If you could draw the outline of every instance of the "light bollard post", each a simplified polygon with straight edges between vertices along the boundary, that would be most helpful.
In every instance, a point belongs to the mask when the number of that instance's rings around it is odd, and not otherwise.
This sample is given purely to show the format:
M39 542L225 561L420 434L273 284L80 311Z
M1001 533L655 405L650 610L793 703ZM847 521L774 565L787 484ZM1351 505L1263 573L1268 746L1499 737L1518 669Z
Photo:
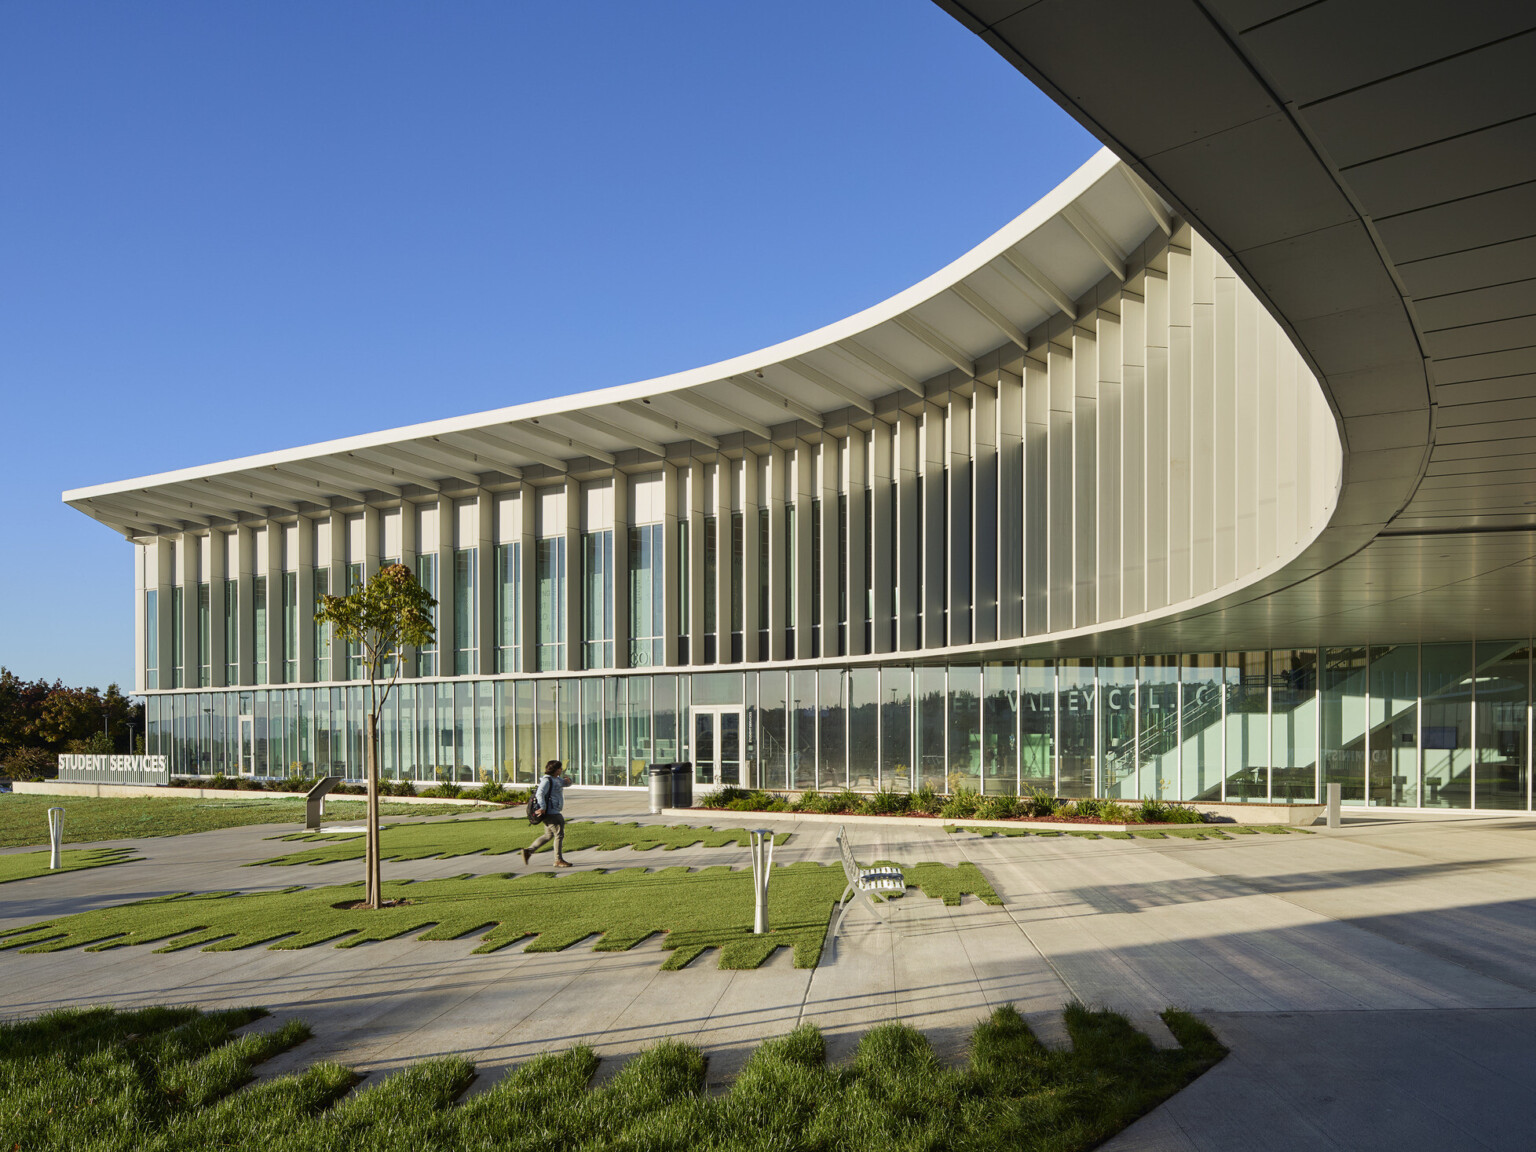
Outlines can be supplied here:
M1341 785L1337 783L1329 783L1327 787L1326 798L1327 802L1326 815L1327 827L1335 829L1341 827Z
M63 822L65 810L61 807L50 807L47 812L49 829L50 849L50 870L58 870L61 866L61 852L63 833Z
M766 934L769 930L767 910L767 898L774 843L772 829L749 829L753 876L754 904L754 934Z

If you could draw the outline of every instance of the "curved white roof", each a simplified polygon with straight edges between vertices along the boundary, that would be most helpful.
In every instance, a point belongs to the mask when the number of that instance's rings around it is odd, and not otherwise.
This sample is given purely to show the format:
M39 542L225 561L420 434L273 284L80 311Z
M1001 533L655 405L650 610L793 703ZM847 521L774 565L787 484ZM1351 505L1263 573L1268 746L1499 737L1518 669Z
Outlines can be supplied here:
M517 481L531 470L557 474L599 466L640 467L696 444L711 450L741 447L847 423L926 395L929 381L977 376L977 361L1002 347L1026 349L1027 333L1060 312L1075 318L1075 302L1110 275L1125 280L1127 258L1153 231L1171 232L1166 204L1106 149L1095 155L1043 199L947 267L871 308L793 339L718 363L646 381L65 492L64 501L132 538L357 502Z

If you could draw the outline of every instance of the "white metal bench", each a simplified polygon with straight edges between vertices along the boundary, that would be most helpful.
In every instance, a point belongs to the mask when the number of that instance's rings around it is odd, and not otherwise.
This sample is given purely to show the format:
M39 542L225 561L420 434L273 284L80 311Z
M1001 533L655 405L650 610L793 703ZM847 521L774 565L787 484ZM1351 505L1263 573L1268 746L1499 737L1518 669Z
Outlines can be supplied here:
M842 921L854 902L862 902L883 923L888 923L888 918L871 896L905 895L907 885L903 871L893 866L867 869L860 867L855 858L844 827L840 826L837 838L847 885L839 901L840 911L831 936L835 939L840 930Z

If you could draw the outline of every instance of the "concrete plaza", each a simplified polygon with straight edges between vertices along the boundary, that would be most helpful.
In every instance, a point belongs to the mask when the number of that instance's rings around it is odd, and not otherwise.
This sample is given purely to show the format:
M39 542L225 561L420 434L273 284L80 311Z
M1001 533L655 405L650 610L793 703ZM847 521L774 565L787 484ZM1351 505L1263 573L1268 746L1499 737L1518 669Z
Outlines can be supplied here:
M759 971L718 971L711 952L679 972L664 972L656 939L625 953L598 953L581 943L563 952L471 954L476 941L393 940L349 949L156 954L148 948L32 955L0 952L0 1011L11 1018L82 1003L260 1004L310 1023L316 1036L266 1069L278 1073L324 1058L379 1072L443 1053L464 1053L480 1066L482 1088L504 1068L540 1051L587 1042L606 1058L601 1077L624 1056L665 1036L697 1043L709 1053L711 1082L727 1083L758 1040L809 1020L824 1029L834 1059L846 1058L869 1025L898 1018L923 1030L947 1059L961 1060L970 1028L992 1005L1016 1003L1047 1043L1066 1043L1058 1012L1069 998L1122 1011L1161 1043L1172 1042L1155 1013L1172 1004L1199 1013L1233 1051L1227 1061L1107 1145L1127 1149L1526 1149L1536 1146L1536 1106L1526 1089L1536 1071L1536 819L1359 814L1338 830L1217 841L975 837L933 825L860 827L853 832L860 859L974 861L1005 901L998 909L968 897L955 909L917 895L903 904L891 931L856 910L817 970L795 970L785 949ZM60 913L185 890L256 890L357 880L360 862L265 870L242 866L275 851L271 825L133 842L146 862L12 883L0 888L0 927L18 926ZM706 814L694 823L769 825L796 833L775 861L836 861L835 825L774 816ZM748 865L744 848L573 853L578 867ZM384 863L386 878L521 871L516 855ZM568 798L571 819L647 819L641 795L585 790Z

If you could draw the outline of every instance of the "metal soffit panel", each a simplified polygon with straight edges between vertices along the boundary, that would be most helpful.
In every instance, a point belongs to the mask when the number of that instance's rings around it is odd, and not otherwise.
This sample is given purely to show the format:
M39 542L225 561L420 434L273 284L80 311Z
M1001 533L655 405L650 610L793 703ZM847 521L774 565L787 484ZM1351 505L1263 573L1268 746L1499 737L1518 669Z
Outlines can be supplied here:
M862 420L894 393L898 403L921 399L926 382L959 371L974 376L977 359L1005 348L1015 354L1022 337L1093 290L1108 274L1106 259L1119 260L1169 223L1168 208L1106 151L1099 153L1037 204L967 254L915 286L859 314L792 340L738 358L661 379L63 493L67 503L128 535L161 534L249 517L279 515L352 503L375 494L396 498L519 481L525 469L580 471L622 463L639 468L674 448L678 454L814 431L835 415Z
M1128 6L1105 0L936 0L1097 135L1216 246L1293 337L1331 400L1345 447L1345 479L1335 517L1314 544L1282 573L1200 613L1171 619L1187 650L1202 631L1286 643L1302 618L1375 638L1495 635L1501 626L1526 635L1536 621L1529 560L1536 551L1536 427L1536 83L1536 5L1372 0L1159 0ZM1451 574L1414 564L1415 596L1396 596L1349 581L1357 564L1402 561L1398 537L1423 532L1453 558L1460 549L1482 556L1488 536L1444 536L1489 528L1505 530L1506 566ZM1100 639L1112 649L1152 641L1152 633L1124 630Z

